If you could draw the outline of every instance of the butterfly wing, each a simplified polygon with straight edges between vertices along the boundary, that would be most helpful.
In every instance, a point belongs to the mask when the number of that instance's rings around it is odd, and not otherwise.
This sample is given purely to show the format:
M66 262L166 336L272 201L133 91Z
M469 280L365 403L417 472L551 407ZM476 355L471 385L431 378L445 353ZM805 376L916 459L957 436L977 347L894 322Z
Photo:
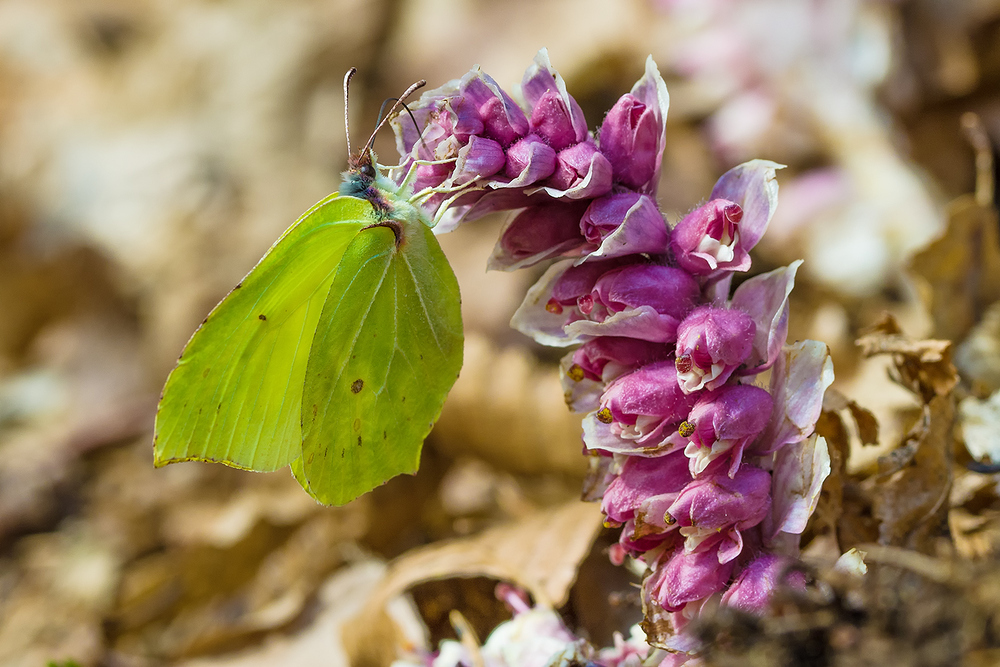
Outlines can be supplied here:
M399 474L416 472L422 444L441 411L445 397L456 380L462 364L463 338L458 283L433 233L422 222L404 223L401 243L389 227L371 227L360 232L345 251L321 314L307 365L302 403L303 457L291 467L302 485L320 502L339 506Z
M316 204L289 228L234 290L217 306L190 339L166 383L157 413L154 434L154 458L157 466L179 461L211 461L256 471L273 471L290 463L301 455L301 400L310 348L342 256L360 230L373 221L372 204L360 199L333 195Z

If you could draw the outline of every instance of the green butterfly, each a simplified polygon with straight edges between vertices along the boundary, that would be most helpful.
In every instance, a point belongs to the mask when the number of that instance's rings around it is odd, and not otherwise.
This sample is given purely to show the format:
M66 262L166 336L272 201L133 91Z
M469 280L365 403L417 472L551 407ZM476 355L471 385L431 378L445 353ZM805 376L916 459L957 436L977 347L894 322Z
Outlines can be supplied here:
M321 200L288 228L240 283L216 306L189 340L163 390L154 428L154 457L156 467L179 461L210 461L252 471L273 471L288 465L305 490L321 503L340 506L399 474L416 472L422 444L434 423L462 365L463 336L458 283L431 229L433 222L406 197L406 185L399 186L376 169L372 147L374 136L407 96L424 84L420 81L404 93L357 156L352 156L340 192ZM353 68L345 78L345 101Z

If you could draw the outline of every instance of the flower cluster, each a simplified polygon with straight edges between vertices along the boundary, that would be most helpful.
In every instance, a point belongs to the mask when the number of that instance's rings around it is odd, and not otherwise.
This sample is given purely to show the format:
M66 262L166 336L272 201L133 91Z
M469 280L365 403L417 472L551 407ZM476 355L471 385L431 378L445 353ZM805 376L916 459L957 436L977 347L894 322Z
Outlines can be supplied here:
M716 184L706 202L669 226L655 200L666 130L668 92L651 58L642 79L609 110L595 137L589 134L582 113L542 50L522 79L520 106L477 68L458 81L424 95L413 111L423 132L398 119L396 129L402 159L399 180L430 193L424 203L445 228L491 211L515 209L495 248L489 267L508 270L558 258L530 290L511 324L543 344L575 348L560 366L569 407L584 413L584 442L592 462L592 484L609 524L623 527L613 558L636 557L649 568L642 590L648 617L665 616L676 632L657 643L681 652L694 648L682 628L710 598L751 611L763 611L775 582L798 552L798 538L815 506L830 464L825 442L813 435L825 390L834 377L826 346L811 340L786 346L789 296L799 263L745 280L730 294L733 275L751 268L750 251L763 236L777 203L776 164L756 159L729 170Z
M642 586L647 615L666 617L675 633L659 642L666 648L685 652L697 648L682 630L711 598L752 612L763 612L777 579L798 554L798 537L815 507L830 464L824 441L812 435L826 387L833 381L832 365L825 345L811 341L786 346L789 296L799 263L747 279L729 296L733 273L749 269L749 251L761 237L776 204L775 164L754 160L728 171L717 183L708 200L670 228L664 221L661 247L626 245L613 260L590 255L555 263L529 293L513 320L514 326L543 343L578 347L563 359L562 376L567 399L572 409L584 413L584 443L592 459L592 488L597 488L608 524L623 527L613 558L635 557L647 565L649 573ZM765 371L770 376L766 389L758 379Z

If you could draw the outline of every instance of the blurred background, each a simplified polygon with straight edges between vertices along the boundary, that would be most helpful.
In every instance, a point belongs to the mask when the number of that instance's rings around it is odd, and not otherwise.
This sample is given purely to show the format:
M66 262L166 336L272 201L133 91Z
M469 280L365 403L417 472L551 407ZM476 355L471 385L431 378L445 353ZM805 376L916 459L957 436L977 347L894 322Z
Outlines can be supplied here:
M578 417L564 410L553 351L541 349L508 328L508 320L537 273L487 274L484 266L504 220L498 216L469 224L441 240L461 282L467 334L466 367L430 439L419 476L399 478L343 509L318 508L284 471L261 476L198 463L152 468L151 432L157 396L186 339L207 313L298 215L337 186L346 161L342 74L355 65L350 114L355 145L369 134L382 102L422 77L434 88L478 64L510 91L543 46L596 129L605 110L640 77L647 53L656 59L672 96L659 202L672 223L703 199L723 171L755 156L782 162L778 213L755 255L755 273L805 258L793 298L791 339L816 338L832 347L840 391L875 412L883 424L882 443L895 444L914 399L886 379L886 361L861 360L852 344L860 331L890 309L910 336L930 336L934 328L905 269L912 255L945 230L947 202L976 188L975 155L959 124L963 112L976 111L993 143L1000 140L1000 2L993 0L289 0L0 0L0 665L25 666L72 660L84 665L344 664L336 628L378 581L383 561L435 540L462 535L578 497L584 469ZM628 590L628 575L607 565L603 536L582 565L589 582L574 589L564 614L599 642L637 619L634 604L605 609L609 590ZM413 595L435 637L449 609L463 601L483 633L504 616L486 580ZM384 164L396 161L390 131L376 142Z

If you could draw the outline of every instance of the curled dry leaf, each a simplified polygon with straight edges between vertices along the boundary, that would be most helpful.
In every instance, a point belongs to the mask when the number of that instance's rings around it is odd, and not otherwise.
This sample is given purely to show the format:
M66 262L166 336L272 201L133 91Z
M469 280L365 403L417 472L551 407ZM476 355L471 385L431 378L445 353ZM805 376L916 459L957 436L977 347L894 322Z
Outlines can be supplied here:
M896 368L895 380L928 403L935 396L944 396L949 394L959 381L957 371L951 361L951 342L946 340L913 340L903 335L899 325L891 314L885 313L882 319L866 332L857 342L865 356L880 354L891 354Z
M408 552L392 563L376 592L355 619L344 628L344 640L353 665L388 665L396 656L398 631L385 609L391 600L419 582L459 577L487 576L511 582L526 589L540 606L556 608L565 603L580 563L587 554L602 525L601 509L595 504L572 502L557 508L550 508L513 523L496 527L475 536L438 543Z

